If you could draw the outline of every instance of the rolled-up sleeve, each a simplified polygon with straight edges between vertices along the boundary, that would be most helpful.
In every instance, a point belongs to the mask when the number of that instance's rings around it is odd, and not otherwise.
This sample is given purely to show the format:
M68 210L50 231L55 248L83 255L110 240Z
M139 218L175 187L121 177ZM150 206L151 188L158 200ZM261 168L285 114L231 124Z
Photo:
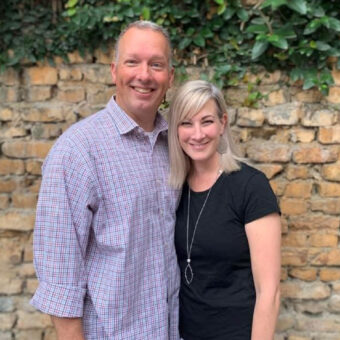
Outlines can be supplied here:
M86 292L86 277L85 264L86 254L93 215L96 209L97 199L95 176L91 168L91 160L89 155L82 151L81 147L66 138L60 138L52 149L44 163L43 170L43 176L37 208L33 242L34 254L34 263L39 283L37 290L31 301L33 306L45 313L62 317L81 317L83 313L83 303Z

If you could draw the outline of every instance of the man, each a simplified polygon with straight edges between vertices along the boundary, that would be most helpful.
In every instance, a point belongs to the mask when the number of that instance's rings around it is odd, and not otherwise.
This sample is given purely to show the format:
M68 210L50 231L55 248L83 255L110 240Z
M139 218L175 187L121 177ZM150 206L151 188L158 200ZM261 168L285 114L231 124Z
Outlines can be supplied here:
M51 316L60 340L179 339L177 328L177 303L179 280L173 236L176 203L178 194L168 187L167 125L157 110L173 80L174 73L171 64L171 48L168 36L162 28L150 22L140 21L132 24L121 34L116 45L116 58L111 67L112 78L116 86L116 97L111 99L105 109L75 124L60 137L46 159L43 169L43 177L37 210L36 226L34 234L35 265L39 282L39 286L32 300L32 305Z

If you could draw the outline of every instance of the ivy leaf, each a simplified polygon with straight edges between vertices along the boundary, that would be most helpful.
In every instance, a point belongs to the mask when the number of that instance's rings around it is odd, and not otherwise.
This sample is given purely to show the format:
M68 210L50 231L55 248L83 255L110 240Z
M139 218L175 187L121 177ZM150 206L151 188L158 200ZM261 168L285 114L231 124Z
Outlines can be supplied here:
M294 68L290 73L290 79L291 77L292 81L296 81L300 79L303 79L303 73L302 69L298 68Z
M78 2L78 0L70 0L65 4L65 8L72 8L76 6Z
M316 41L316 49L320 51L326 51L332 48L331 47L329 44L328 44L322 41Z
M281 6L286 4L286 0L266 0L261 6L261 8L265 8L271 6L272 10L275 10Z
M247 21L248 21L249 17L248 12L243 8L240 9L236 12L239 19L244 22Z
M338 32L340 32L340 20L339 20L335 18L329 18L329 24L330 28Z
M196 45L200 47L204 47L205 45L205 39L200 35L196 35L198 36L194 37L193 41Z
M305 0L288 0L287 5L288 7L297 12L303 15L305 15L307 12L307 5Z
M286 38L287 39L293 39L297 36L293 28L290 24L288 24L279 29L275 30L275 33L282 37Z
M178 49L183 50L188 46L191 44L192 41L193 40L187 37L186 37L182 39L178 45Z
M268 43L269 42L261 40L263 41L256 41L253 47L252 52L252 57L251 55L252 60L256 59L266 51L268 47Z
M319 19L314 19L308 24L304 30L303 34L306 35L308 35L315 32L321 25L321 20Z
M151 11L150 13L150 8L147 7L143 7L142 10L142 16L144 20L148 20L150 19Z
M247 27L246 32L251 33L262 34L266 34L268 32L268 28L267 26L263 24L264 25L251 25Z
M270 41L272 40L269 40L272 45L274 46L285 50L288 49L288 43L286 39L279 37L280 38Z
M216 4L221 5L225 4L224 3L224 0L214 0Z

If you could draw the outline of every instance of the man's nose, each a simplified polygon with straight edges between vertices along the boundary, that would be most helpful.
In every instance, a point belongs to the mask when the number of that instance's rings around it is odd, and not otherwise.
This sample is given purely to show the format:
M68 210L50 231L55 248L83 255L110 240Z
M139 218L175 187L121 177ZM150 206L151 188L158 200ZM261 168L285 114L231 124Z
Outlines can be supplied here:
M148 65L146 64L141 64L138 70L137 78L141 81L146 81L150 79L150 70Z

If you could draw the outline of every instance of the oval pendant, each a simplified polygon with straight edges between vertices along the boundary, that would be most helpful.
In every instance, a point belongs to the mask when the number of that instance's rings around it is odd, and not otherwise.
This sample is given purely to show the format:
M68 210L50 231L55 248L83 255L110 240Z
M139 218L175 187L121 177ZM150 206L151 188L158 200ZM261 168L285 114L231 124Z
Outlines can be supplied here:
M189 286L193 279L193 271L191 267L190 263L188 263L185 269L184 273L185 279Z

